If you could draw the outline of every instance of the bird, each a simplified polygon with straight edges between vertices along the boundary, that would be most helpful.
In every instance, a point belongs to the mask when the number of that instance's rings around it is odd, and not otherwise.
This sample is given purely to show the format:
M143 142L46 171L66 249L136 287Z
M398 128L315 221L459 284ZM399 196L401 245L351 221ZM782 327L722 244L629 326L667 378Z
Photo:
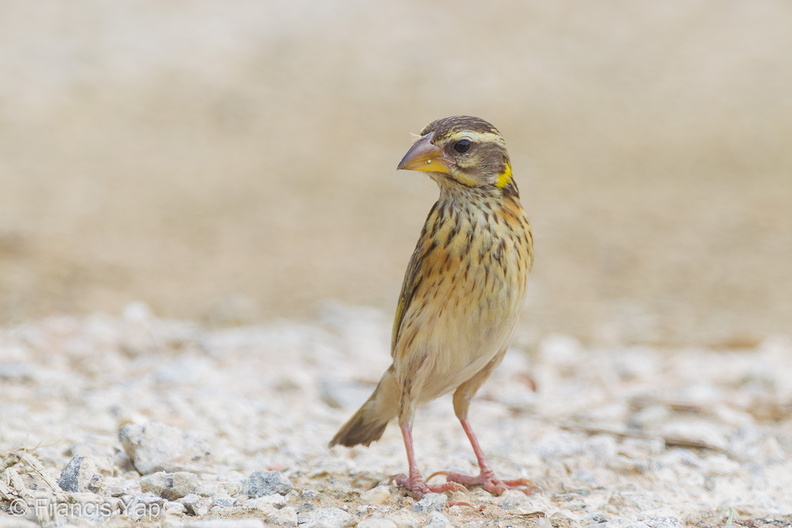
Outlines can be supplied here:
M536 488L528 479L503 480L496 476L479 443L467 416L472 397L500 364L512 340L526 297L527 279L533 263L533 241L531 225L522 206L503 135L493 126L478 116L453 116L433 121L423 129L397 166L397 170L425 171L439 186L439 198L430 210L407 268L394 317L391 344L392 363L367 401L339 430L328 446L368 446L381 437L390 421L397 418L407 453L408 473L395 475L390 479L420 500L427 492L466 491L468 486L479 486L497 496L509 489L519 489L530 495ZM472 446L480 471L477 476L439 470L425 480L418 467L412 436L413 416L419 407L453 390L453 409ZM447 482L433 486L427 482L437 475L444 475Z

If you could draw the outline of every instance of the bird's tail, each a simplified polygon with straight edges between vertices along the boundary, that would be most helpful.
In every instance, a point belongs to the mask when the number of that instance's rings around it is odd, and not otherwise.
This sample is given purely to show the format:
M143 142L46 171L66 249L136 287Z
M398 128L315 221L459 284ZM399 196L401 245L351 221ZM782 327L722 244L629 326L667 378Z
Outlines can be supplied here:
M391 367L383 376L374 392L355 414L344 424L329 443L330 447L339 444L348 447L360 444L367 446L381 438L388 424L398 414L399 390Z

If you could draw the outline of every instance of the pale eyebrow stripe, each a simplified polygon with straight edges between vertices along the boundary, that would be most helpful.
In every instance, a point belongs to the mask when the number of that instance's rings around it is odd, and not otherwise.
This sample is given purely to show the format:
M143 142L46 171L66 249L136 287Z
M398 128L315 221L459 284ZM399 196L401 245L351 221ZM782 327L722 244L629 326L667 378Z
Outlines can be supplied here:
M448 136L449 140L468 139L474 142L495 142L505 147L505 142L502 137L498 134L490 132L479 132L460 130L452 133Z

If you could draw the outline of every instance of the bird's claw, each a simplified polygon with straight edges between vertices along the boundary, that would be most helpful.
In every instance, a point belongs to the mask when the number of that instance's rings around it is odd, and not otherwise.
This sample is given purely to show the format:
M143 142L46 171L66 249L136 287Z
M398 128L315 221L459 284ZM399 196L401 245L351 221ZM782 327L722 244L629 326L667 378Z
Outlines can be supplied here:
M388 483L395 483L399 486L408 490L417 500L421 500L426 493L442 493L448 491L454 492L459 491L468 492L464 485L454 481L448 481L440 485L429 485L422 477L418 476L409 477L404 474L398 474L389 476ZM466 503L453 503L450 505L469 505Z
M438 475L442 475L446 477L446 484L455 483L465 486L480 486L493 495L502 495L506 490L515 489L531 496L538 488L534 483L527 479L522 479L502 480L497 478L493 472L483 472L477 476L473 476L457 473L445 471L438 471L428 477L427 481Z

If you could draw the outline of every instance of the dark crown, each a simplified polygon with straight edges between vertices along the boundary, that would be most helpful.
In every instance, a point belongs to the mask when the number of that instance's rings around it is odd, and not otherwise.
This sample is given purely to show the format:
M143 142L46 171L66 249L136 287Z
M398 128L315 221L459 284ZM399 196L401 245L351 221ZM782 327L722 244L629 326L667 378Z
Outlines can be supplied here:
M445 137L459 131L468 131L482 133L491 133L500 135L499 131L490 123L480 118L472 116L451 116L434 121L428 125L422 130L421 135L425 135L431 132L435 132L435 138Z

